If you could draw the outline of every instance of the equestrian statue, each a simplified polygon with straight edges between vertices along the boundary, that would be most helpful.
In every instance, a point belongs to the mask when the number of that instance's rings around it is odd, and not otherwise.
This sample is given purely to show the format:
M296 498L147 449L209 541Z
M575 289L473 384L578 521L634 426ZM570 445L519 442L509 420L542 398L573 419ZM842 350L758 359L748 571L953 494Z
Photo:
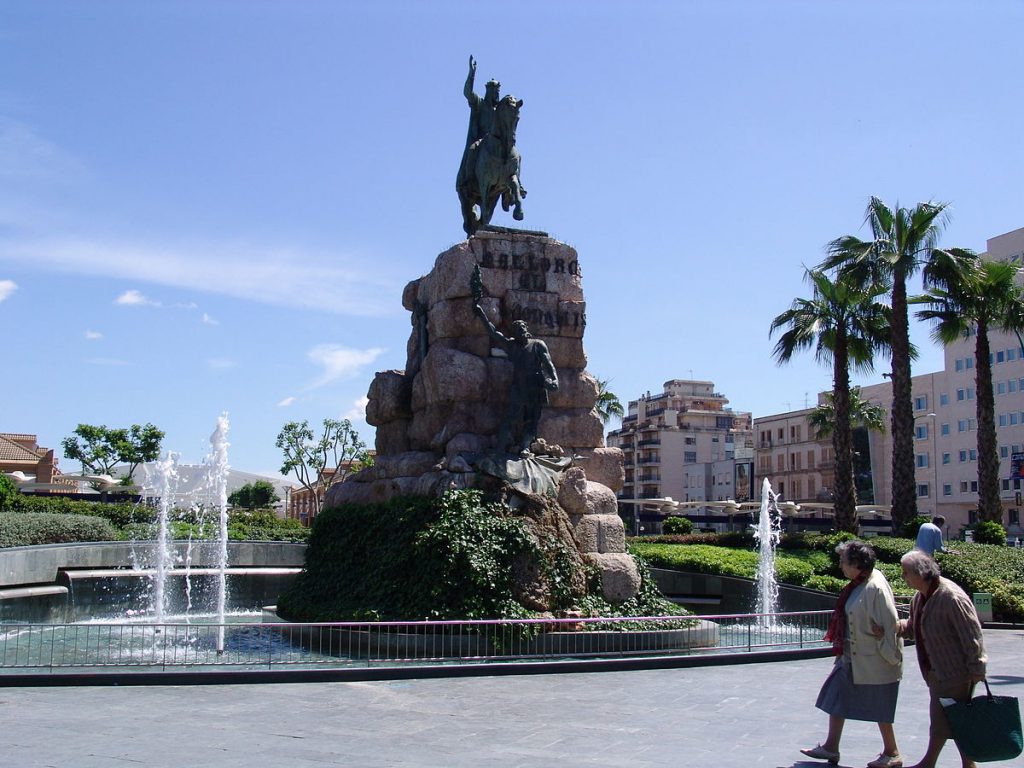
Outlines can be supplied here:
M476 67L475 59L470 55L469 72L463 91L470 108L470 120L465 147L456 182L463 218L463 226L467 236L472 236L479 228L489 225L499 197L504 211L513 208L513 218L519 222L523 219L522 199L528 194L519 181L521 158L515 146L516 130L523 101L508 95L500 99L500 83L493 79L486 84L484 98L473 92Z

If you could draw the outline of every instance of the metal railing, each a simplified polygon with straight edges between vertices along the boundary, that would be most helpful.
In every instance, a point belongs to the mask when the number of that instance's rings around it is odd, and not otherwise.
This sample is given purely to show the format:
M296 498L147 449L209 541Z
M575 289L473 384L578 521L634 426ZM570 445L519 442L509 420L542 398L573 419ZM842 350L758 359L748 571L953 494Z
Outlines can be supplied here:
M825 647L822 640L830 611L796 613L612 618L467 621L202 624L166 623L0 624L0 674L24 672L121 671L128 667L143 671L365 667L419 664L473 664L674 655L703 655Z

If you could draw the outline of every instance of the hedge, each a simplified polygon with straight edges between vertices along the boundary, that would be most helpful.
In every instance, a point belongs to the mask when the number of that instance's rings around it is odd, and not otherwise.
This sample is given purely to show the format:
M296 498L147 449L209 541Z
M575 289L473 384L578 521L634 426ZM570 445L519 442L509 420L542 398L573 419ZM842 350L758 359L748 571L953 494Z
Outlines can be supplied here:
M1 512L0 517L0 547L12 547L90 541L112 541L117 539L117 532L109 521L97 517L43 513L15 513Z

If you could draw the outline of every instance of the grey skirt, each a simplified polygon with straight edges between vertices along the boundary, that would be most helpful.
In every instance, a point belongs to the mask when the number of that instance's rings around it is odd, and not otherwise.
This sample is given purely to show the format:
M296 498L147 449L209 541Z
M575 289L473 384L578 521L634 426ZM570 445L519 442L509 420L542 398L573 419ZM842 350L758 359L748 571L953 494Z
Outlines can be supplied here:
M899 686L899 681L883 684L854 684L852 674L852 667L844 657L839 657L820 690L815 706L830 715L842 718L880 723L893 723L896 709Z

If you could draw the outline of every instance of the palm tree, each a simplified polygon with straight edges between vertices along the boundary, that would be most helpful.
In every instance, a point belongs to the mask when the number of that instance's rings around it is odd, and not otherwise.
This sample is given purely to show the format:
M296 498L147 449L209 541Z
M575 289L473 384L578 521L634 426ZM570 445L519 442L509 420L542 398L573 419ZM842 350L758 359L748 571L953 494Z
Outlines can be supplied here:
M946 259L954 264L962 250L939 251L936 246L945 222L946 203L920 203L913 208L889 207L876 197L871 197L866 212L866 220L871 230L871 239L865 241L851 235L838 238L827 246L828 255L818 269L837 269L842 279L852 280L866 289L870 286L883 287L890 292L891 320L890 327L891 375L893 399L891 419L891 430L893 442L892 475L893 490L892 515L897 527L917 515L915 479L914 432L911 380L911 363L914 353L909 338L909 323L907 297L907 282L923 266L927 268L937 259Z
M873 432L885 433L885 407L864 399L861 395L861 387L854 387L850 389L849 402L849 416L851 425L862 426ZM819 439L829 438L832 434L836 420L835 413L834 397L832 393L826 393L824 401L813 410L809 418L810 424Z
M604 425L608 424L612 417L622 418L625 412L622 404L618 397L607 388L611 380L603 379L597 379L598 393L594 409Z
M990 331L1004 331L1019 334L1024 331L1024 293L1017 282L1020 269L1017 265L999 261L977 261L971 270L950 275L936 274L943 287L934 284L924 295L911 299L911 303L927 304L928 308L916 312L920 319L936 321L931 337L946 346L969 336L973 328L975 332L976 406L978 463L978 519L1002 522L1002 510L999 485L999 471L989 337Z
M818 361L832 364L833 374L832 402L835 416L832 437L835 460L835 478L833 484L836 529L857 532L856 491L854 482L852 430L850 416L850 365L859 370L872 370L874 353L884 348L888 337L888 308L877 301L883 290L877 288L865 290L853 283L840 280L832 281L823 271L805 270L806 277L813 287L813 295L811 299L796 298L789 309L777 316L771 324L770 335L784 328L773 353L779 364L789 362L796 351L813 348Z

